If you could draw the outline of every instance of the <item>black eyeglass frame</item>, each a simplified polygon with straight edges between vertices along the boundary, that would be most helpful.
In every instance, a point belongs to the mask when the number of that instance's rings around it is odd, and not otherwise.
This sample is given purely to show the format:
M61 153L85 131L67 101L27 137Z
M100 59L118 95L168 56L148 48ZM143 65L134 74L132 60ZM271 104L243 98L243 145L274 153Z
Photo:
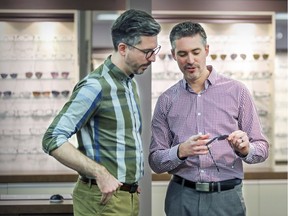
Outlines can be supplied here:
M156 48L152 49L148 49L144 50L136 47L130 44L126 43L125 43L126 45L136 49L141 52L145 54L145 58L147 59L151 58L151 57L154 53L155 55L158 54L161 48L161 45L158 45Z
M210 147L209 145L215 141L216 140L224 140L229 136L227 135L221 135L217 136L213 138L209 141L206 143L207 149L208 147L209 155L210 155L213 162L218 172L220 172L219 168L215 160L214 159L214 158L211 152Z

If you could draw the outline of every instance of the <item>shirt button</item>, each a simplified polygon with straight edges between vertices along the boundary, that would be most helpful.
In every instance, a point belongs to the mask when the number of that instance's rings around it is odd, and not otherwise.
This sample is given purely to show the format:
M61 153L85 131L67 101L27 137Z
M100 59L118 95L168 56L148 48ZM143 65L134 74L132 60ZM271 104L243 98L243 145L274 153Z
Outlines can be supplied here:
M202 170L199 172L203 173L206 171Z
M202 114L200 112L196 114L199 116Z

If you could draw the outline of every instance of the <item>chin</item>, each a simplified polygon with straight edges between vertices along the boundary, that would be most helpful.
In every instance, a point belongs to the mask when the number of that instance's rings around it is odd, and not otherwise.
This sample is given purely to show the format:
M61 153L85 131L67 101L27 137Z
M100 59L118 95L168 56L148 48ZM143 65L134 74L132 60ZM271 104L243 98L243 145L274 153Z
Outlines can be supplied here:
M139 75L144 73L146 69L140 69L136 71L135 74L135 75L138 74Z
M145 72L143 71L139 71L134 74L135 75L141 75Z

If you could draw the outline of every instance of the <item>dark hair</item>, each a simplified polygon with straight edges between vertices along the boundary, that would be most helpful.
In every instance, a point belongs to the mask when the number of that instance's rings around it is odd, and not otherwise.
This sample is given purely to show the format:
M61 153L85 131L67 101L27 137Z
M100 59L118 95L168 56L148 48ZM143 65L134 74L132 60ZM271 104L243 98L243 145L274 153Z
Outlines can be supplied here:
M170 34L170 42L173 50L174 48L175 50L175 41L184 37L192 37L198 34L201 36L203 45L205 46L207 43L207 36L205 31L202 26L198 23L194 23L190 21L185 21L174 26L171 31Z
M111 29L112 39L113 45L115 50L117 50L118 45L120 42L127 43L133 45L139 44L141 41L141 36L154 36L158 35L161 30L161 27L150 14L140 10L130 9L121 14L116 20L113 25Z

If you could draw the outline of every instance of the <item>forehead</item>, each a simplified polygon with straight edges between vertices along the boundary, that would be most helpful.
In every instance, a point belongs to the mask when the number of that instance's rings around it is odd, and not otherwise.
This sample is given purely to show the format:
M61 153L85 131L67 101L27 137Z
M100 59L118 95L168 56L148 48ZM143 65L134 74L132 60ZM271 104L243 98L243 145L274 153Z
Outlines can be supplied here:
M157 36L141 36L141 42L138 44L138 48L139 47L143 49L155 49L153 48L157 47L158 43Z
M183 37L179 39L175 40L175 49L178 50L183 50L200 49L205 48L202 42L202 39L200 35L194 35L196 36Z

